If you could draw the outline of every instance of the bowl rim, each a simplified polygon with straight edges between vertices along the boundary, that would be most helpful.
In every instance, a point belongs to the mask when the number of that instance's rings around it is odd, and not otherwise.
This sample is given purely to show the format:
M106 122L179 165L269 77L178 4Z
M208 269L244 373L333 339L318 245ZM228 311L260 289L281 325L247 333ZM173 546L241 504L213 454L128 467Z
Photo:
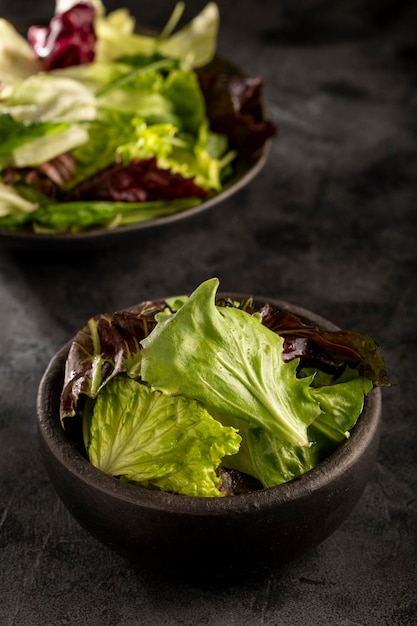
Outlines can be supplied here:
M336 480L355 464L363 452L374 438L380 422L382 399L381 390L377 387L365 396L363 410L349 437L330 455L315 467L299 477L283 484L246 494L239 494L232 497L196 497L151 490L119 481L95 468L80 451L75 443L67 436L60 423L59 413L51 403L51 390L57 382L57 378L63 376L66 357L72 342L72 338L52 357L40 381L37 398L37 421L38 433L44 445L55 458L65 469L91 488L111 498L149 509L158 509L165 512L186 515L210 515L221 516L246 512L252 509L266 508L300 501L325 487L331 481ZM257 305L268 302L273 307L288 311L320 326L328 330L339 330L339 327L326 319L306 309L279 299L253 296L253 300ZM242 299L248 296L240 293L217 293L217 298L227 297ZM164 297L154 301L168 299Z

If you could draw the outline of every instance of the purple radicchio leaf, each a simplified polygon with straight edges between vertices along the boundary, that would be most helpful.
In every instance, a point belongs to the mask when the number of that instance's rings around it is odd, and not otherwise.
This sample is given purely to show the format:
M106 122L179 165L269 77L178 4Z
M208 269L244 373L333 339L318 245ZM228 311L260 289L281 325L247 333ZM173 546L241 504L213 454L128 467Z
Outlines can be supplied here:
M89 2L80 2L65 12L55 14L48 26L42 26L34 25L29 28L27 38L32 47L34 52L41 62L45 71L93 62L95 54L96 36L94 27L95 9Z
M135 202L140 202L160 200L167 201L179 198L191 197L204 198L210 194L195 183L193 179L185 178L181 175L158 167L156 156L146 159L133 159L127 164L118 161L111 164L104 169L83 181L63 195L60 199L68 201L93 200Z

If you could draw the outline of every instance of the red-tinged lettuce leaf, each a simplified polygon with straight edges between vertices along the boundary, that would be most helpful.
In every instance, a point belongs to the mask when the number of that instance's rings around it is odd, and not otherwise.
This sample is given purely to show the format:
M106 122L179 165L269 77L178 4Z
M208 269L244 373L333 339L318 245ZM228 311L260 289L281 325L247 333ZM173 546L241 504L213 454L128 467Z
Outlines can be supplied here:
M330 373L336 373L340 367L340 363L337 363L328 352L308 338L304 337L286 337L284 341L283 358L285 362L298 358L302 359L303 367L310 366L314 367L314 365Z
M254 306L252 297L248 297L238 304L229 299L220 299L217 304L223 306L236 306L250 314L257 312L261 317L263 324L284 338L283 360L287 362L299 358L303 367L315 366L323 371L335 374L343 370L344 366L349 365L371 380L376 386L390 385L387 376L386 367L379 347L372 337L357 332L344 330L332 331L327 331L315 326L306 324L297 316L287 311L275 310L267 303L258 311Z
M285 311L278 311L266 315L263 319L263 323L270 329L284 337L284 349L283 356L284 360L289 361L295 358L304 358L308 362L321 362L324 368L333 366L337 367L344 364L348 364L359 369L362 374L368 378L376 385L389 385L385 364L379 347L371 336L353 331L342 330L336 331L326 331L316 326L303 323L297 316Z
M8 167L3 170L3 183L13 185L21 183L47 196L53 198L57 195L59 186L69 182L73 177L76 165L76 162L72 153L64 153L56 157L33 168L26 168Z
M206 109L211 129L217 133L224 134L228 137L230 146L238 151L240 155L253 155L264 145L266 141L277 134L277 127L270 121L265 119L263 107L263 81L257 77L243 77L235 75L219 74L201 74L199 78L201 87L206 103Z
M131 310L112 314L100 314L90 319L84 328L77 333L71 345L67 359L63 389L61 394L60 409L61 420L64 425L64 420L76 414L81 396L95 398L104 385L118 373L125 372L132 376L136 375L140 366L140 349L139 342L146 337L155 325L154 314L164 309L164 302L143 302Z
M93 62L95 54L96 36L94 27L95 9L90 3L80 2L67 11L55 15L51 20L48 26L31 26L28 31L27 38L35 53L42 63L45 71Z
M65 193L61 199L66 202L71 201L93 200L98 201L146 202L159 200L168 201L183 198L206 198L210 193L194 183L193 179L187 179L179 174L163 169L158 168L156 156L148 159L133 159L126 165L121 162L115 162L96 174L83 181Z

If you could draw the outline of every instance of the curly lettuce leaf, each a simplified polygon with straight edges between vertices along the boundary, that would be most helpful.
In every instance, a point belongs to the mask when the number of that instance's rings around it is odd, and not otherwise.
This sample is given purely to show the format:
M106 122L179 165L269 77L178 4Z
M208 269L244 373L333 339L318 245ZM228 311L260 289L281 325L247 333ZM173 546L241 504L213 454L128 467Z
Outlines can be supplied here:
M241 437L231 428L222 426L197 401L181 397L166 396L126 377L120 376L111 381L101 392L94 406L90 427L90 439L87 444L89 459L94 466L108 474L136 482L145 487L156 488L189 496L218 497L223 495L219 489L221 481L215 472L225 454L232 454L238 450Z
M159 168L169 170L186 178L193 178L198 185L206 189L221 190L223 172L237 154L229 150L227 136L218 134L210 130L205 110L205 104L198 80L194 72L172 67L164 78L156 68L151 71L151 65L129 82L123 85L115 92L110 91L99 98L101 106L112 107L113 114L117 109L127 111L131 110L134 114L130 122L130 138L118 142L117 155L125 162L135 159L145 159L156 156ZM90 137L90 146L95 141ZM98 136L102 137L103 133L98 132ZM118 98L112 100L112 94Z
M140 73L126 65L117 64L119 71L107 82L108 73L99 63L89 67L83 66L67 72L66 76L77 77L88 89L93 89L93 81L99 107L96 121L89 125L89 140L74 150L78 165L74 178L67 187L71 187L99 172L119 158L125 164L135 159L144 160L155 157L159 169L167 170L186 179L193 178L198 186L208 190L221 191L223 175L237 153L229 150L227 137L209 130L204 101L198 80L193 72L178 69L171 64L164 74L158 64L151 64L140 68Z
M310 445L306 429L321 412L319 404L309 393L309 378L297 378L297 360L285 364L282 359L283 339L262 325L258 318L234 307L215 307L215 296L219 283L218 279L214 278L202 283L174 315L156 315L158 324L150 335L141 342L143 349L141 374L144 380L160 391L172 395L183 395L197 399L210 409L245 420L264 429L285 441L302 446Z
M191 179L201 188L207 190L221 191L224 172L236 155L234 151L227 151L227 139L220 136L214 137L214 134L207 130L205 124L202 125L197 140L190 135L182 135L178 128L170 124L156 124L149 126L143 124L137 128L135 141L123 145L118 148L118 154L123 162L128 162L136 159L145 160L156 157L158 168L181 176L185 179Z

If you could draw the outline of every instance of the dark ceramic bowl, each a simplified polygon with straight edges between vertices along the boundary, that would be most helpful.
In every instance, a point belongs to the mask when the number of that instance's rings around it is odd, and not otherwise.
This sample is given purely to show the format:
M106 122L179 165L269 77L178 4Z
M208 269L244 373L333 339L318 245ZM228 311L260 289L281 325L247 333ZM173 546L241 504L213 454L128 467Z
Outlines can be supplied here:
M96 228L78 233L46 234L21 231L11 231L0 228L0 247L40 251L64 251L81 250L128 243L134 244L140 235L144 235L151 230L159 229L196 216L225 202L233 195L246 186L255 178L265 165L270 151L272 139L268 139L262 146L252 153L238 153L233 163L234 171L223 187L222 191L213 195L196 206L171 215L131 224L111 229L105 228ZM246 72L228 60L217 56L206 69L214 74L227 74L245 76ZM265 112L263 116L265 120L269 119Z
M378 448L381 407L381 389L375 389L366 397L363 411L349 438L327 459L301 477L285 484L251 493L221 498L195 498L148 490L121 482L104 474L90 464L62 429L59 417L59 406L65 363L69 348L68 343L52 359L40 383L37 406L40 443L47 470L59 496L77 521L104 544L137 564L169 575L209 577L238 576L266 572L283 564L312 549L331 535L350 514L360 497L372 473ZM255 298L255 304L259 306L266 302L277 308L288 310L303 319L329 330L338 329L333 324L304 309L271 298ZM218 294L240 299L242 294Z

